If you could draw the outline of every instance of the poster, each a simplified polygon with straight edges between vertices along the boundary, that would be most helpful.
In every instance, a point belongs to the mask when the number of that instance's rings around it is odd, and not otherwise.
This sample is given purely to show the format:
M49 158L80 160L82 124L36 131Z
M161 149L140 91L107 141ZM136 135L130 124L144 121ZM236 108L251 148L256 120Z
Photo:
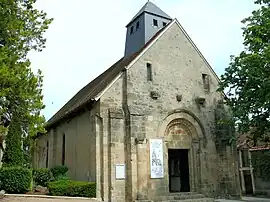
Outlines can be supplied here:
M116 172L115 170L116 175L116 179L125 179L125 164L116 164Z
M151 178L163 178L164 176L163 158L163 143L162 139L151 139L150 142L150 162Z

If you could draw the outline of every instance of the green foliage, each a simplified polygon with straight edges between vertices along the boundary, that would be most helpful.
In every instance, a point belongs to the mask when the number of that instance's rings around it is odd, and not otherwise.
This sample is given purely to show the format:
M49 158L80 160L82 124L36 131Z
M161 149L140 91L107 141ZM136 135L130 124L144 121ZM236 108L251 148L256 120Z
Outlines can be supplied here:
M242 22L246 26L243 28L244 44L245 49L237 56L232 56L230 66L224 70L226 71L221 77L220 91L226 91L227 97L227 104L232 108L233 114L236 119L237 127L241 133L249 132L252 128L252 138L255 142L258 140L264 140L264 134L270 130L270 124L269 120L270 114L270 4L270 0L258 0L255 2L261 6L258 10L252 12L252 16L245 18Z
M266 181L270 181L270 152L269 150L267 151L253 151L252 154L252 164L254 168L254 170L255 176L260 178Z
M17 167L10 167L8 168L1 168L0 171L0 190L4 190L8 193L13 194L11 193L18 194L22 194L27 192L31 190L32 178L32 174L30 169L23 168Z
M96 196L96 183L92 182L91 183L87 182L74 181L68 180L61 180L59 181L51 182L48 184L49 194L55 196L64 196L83 197L90 197L92 198Z
M4 151L2 162L3 162L3 167L7 167L18 166L20 167L23 166L23 153L21 148L22 144L22 129L20 125L20 121L18 117L16 116L14 116L9 129L8 133L6 137L6 148Z
M229 111L225 109L225 105L221 102L219 102L216 106L214 113L215 117L215 126L214 130L215 138L215 142L217 149L217 151L222 151L227 147L225 146L230 146L231 144L235 142L235 138L234 123L233 119L230 116Z
M46 187L50 181L52 181L54 179L52 174L50 170L46 168L40 168L38 169L34 169L33 172L33 179L36 185L40 185L44 187Z
M51 171L53 175L53 176L55 179L59 179L66 176L66 174L68 171L68 167L64 165L60 165L56 166L52 168L51 167Z
M1 0L0 5L1 9L0 10L0 121L3 116L13 121L15 115L19 117L21 127L18 132L23 131L22 136L22 141L30 141L25 137L30 136L30 137L35 136L39 132L43 132L44 130L43 125L45 121L44 117L39 112L44 108L42 90L43 77L39 69L37 73L33 73L30 66L31 64L27 56L29 52L33 50L37 51L41 51L45 46L46 39L42 36L47 29L52 20L47 18L45 13L34 8L35 0L19 0L15 1L5 0ZM29 161L30 151L28 146L24 146L22 150L26 153L24 161ZM6 131L6 126L0 123L1 127L0 128L1 131ZM32 145L29 142L25 144Z

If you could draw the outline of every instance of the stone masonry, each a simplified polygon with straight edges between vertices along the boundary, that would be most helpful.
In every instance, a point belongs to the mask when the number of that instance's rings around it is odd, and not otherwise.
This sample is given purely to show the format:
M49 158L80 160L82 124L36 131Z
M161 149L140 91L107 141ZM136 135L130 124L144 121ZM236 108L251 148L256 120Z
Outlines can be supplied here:
M34 167L52 167L61 163L64 151L66 159L65 163L69 168L69 176L76 180L93 181L97 182L97 199L113 202L131 202L137 200L153 201L179 198L179 199L207 197L203 200L209 202L208 198L219 196L230 197L240 197L240 192L236 149L233 145L227 147L222 151L218 151L215 141L215 118L214 111L217 104L224 96L216 91L219 79L177 20L173 20L170 24L160 30L157 34L119 73L116 78L106 84L105 88L89 101L82 110L50 126L48 134L38 137L34 161ZM187 175L189 193L172 195L170 186L174 186L170 180L173 175L169 163L170 159L169 150L187 150ZM164 177L151 179L150 143L152 139L162 139ZM124 177L120 179L116 178L118 165L124 166ZM148 79L148 73L149 64L151 64L151 80ZM66 138L66 143L63 150L63 134Z

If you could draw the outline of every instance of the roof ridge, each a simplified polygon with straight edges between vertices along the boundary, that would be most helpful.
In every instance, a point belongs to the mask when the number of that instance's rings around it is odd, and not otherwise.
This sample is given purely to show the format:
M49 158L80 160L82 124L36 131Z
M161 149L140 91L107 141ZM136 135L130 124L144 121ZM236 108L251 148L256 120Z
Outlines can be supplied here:
M107 88L111 82L118 76L121 71L125 70L126 66L127 66L146 48L151 44L151 42L157 38L167 26L168 26L173 22L171 22L157 32L140 50L134 53L127 57L123 57L111 66L101 74L91 81L80 90L59 110L46 122L45 127L49 128L56 124L64 118L73 112L77 109L86 105L89 101L90 100L94 98Z

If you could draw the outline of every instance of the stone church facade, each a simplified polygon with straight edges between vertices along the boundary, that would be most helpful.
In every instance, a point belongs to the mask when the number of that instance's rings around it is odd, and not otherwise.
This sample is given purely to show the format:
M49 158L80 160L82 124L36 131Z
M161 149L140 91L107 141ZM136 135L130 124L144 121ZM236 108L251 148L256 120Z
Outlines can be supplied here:
M69 175L74 180L93 181L97 182L97 198L110 201L157 200L166 197L170 198L175 193L188 192L207 197L214 197L220 195L240 196L240 192L236 149L229 145L221 155L217 151L214 138L213 126L215 121L214 110L218 102L223 100L223 95L216 91L219 80L217 76L206 60L180 24L177 19L171 18L151 2L147 2L127 26L127 34L125 54L123 58L118 61L102 74L84 87L47 122L46 127L48 133L38 138L34 161L34 167L51 167L61 164L69 166Z

